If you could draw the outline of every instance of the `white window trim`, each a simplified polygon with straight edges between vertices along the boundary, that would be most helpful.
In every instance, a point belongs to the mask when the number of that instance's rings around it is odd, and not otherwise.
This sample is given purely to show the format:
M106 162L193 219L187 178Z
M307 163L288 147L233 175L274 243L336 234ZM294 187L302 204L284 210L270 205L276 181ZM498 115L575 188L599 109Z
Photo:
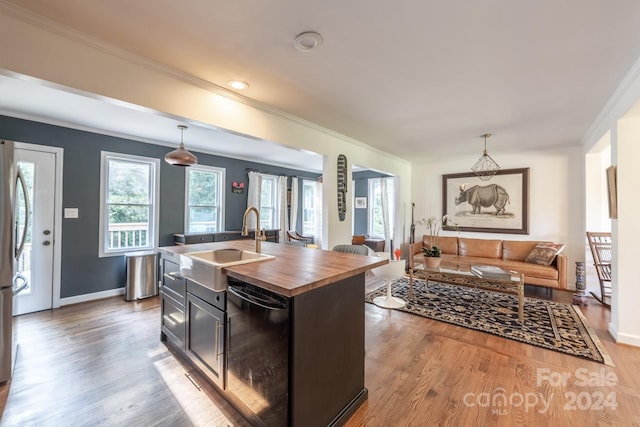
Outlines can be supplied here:
M308 179L302 178L302 196L300 206L301 204L301 229L303 235L312 235L316 232L310 232L305 230L305 220L304 222L305 214L305 188L309 186L312 188L314 201L313 199L314 206L313 211L317 210L317 206L315 206L316 200L316 196L315 194L316 190L315 185L315 181ZM315 230L315 224L314 227Z
M276 219L279 208L277 201L277 196L276 196L278 184L278 176L269 174L262 174L262 181L261 185L264 185L264 180L270 180L273 182L272 201L271 199L272 204L273 214L271 220L271 224L266 229L276 229L280 227L276 223ZM263 208L261 199L261 204L260 208ZM262 192L262 187L259 191ZM259 228L261 226L258 224Z
M373 193L373 187L376 182L381 188L381 180L385 179L390 181L393 186L393 177L386 177L382 178L372 178L368 179L368 208L367 229L367 233L370 237L377 238L385 238L384 234L373 234L373 213L374 209L375 201ZM395 217L394 212L390 212L393 217L390 221L391 225L395 221ZM394 199L396 190L394 187L393 192ZM390 203L394 203L395 200L390 200Z
M202 165L195 165L185 169L185 197L184 204L185 208L184 227L185 232L188 232L189 228L189 185L188 172L191 170L196 170L214 173L218 173L219 176L217 192L220 196L219 205L219 220L217 226L216 232L224 231L225 217L225 212L224 205L225 207L226 169L218 167Z
M160 183L160 159L113 152L101 151L100 188L99 240L99 258L106 257L118 256L128 252L148 249L152 249L158 246L159 240L159 205ZM108 225L105 199L107 178L107 163L109 159L113 159L148 163L153 165L151 177L154 181L151 188L152 192L151 197L153 208L151 213L152 217L150 230L151 234L149 240L151 244L147 247L134 249L130 248L107 251L105 247L105 239Z
M351 195L351 225L352 235L355 235L355 195L356 181L354 178L351 182L351 190L352 188Z
M367 189L368 198L369 204L368 202L367 229L367 235L374 238L378 238L383 236L373 234L373 222L375 201L374 192L374 185L379 182L379 178L369 178L368 181L368 191Z

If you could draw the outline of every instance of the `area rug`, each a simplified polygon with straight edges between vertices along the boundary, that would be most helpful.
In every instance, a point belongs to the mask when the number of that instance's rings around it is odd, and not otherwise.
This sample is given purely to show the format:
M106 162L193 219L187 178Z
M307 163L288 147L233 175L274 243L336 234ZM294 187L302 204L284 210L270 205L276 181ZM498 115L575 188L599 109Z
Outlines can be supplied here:
M408 298L409 286L407 277L396 281L392 284L392 294L407 301L407 305L398 310L488 333L605 364L615 366L594 332L578 308L573 305L526 297L524 303L525 322L522 326L518 321L518 298L512 295L461 286L430 282L427 287L424 280L414 279L414 290L415 298ZM365 295L365 301L371 303L375 297L386 295L386 285Z

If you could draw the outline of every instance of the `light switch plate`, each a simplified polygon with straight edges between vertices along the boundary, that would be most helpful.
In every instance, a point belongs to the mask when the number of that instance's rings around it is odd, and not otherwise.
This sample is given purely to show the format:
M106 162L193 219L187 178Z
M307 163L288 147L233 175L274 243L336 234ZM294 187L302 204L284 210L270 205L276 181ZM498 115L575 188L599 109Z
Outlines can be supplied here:
M78 218L79 212L78 208L64 208L64 218Z

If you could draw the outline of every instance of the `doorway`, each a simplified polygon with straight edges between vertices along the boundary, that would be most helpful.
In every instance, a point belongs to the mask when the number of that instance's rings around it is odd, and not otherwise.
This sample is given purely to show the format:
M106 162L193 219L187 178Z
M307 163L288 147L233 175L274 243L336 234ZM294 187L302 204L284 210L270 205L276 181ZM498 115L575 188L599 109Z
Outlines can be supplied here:
M17 261L17 271L28 279L28 286L15 296L13 314L18 315L60 307L60 245L61 247L59 209L62 161L62 149L29 144L16 143L15 162L22 171L27 183L30 213L27 223L26 243L22 254ZM18 227L24 227L26 218L17 216ZM17 204L26 203L19 198Z
M367 241L366 245L378 252L393 252L394 240L399 233L401 240L396 240L396 247L399 247L399 243L404 237L404 232L400 233L400 228L395 225L402 217L398 214L397 178L390 174L362 167L354 164L352 168L352 235L357 236L366 236Z
M585 219L587 232L611 232L612 221L609 217L606 173L606 169L612 164L611 151L611 135L608 131L585 155ZM591 293L600 294L599 281L591 251L586 237L584 243L584 253L587 294Z

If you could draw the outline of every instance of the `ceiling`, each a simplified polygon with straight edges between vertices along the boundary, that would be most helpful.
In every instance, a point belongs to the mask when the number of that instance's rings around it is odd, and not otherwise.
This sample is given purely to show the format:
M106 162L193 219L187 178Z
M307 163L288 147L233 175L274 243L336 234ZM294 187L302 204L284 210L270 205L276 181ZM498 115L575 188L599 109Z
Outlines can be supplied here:
M323 165L323 156L305 151L298 151L270 141L257 140L200 123L190 122L135 106L117 103L105 98L83 94L28 79L17 78L13 75L3 75L0 71L0 114L29 119L122 137L155 144L163 144L171 147L167 152L177 147L181 137L178 125L185 124L189 127L184 132L183 138L187 149L281 166L321 173ZM260 157L256 157L256 153L260 153Z
M640 3L636 0L540 0L536 1L490 0L479 2L420 0L382 1L236 0L232 2L209 0L155 0L151 9L148 0L107 1L97 0L0 0L7 7L21 8L97 40L223 87L232 79L244 80L251 85L241 95L343 134L410 161L481 152L484 132L494 134L487 142L490 154L499 161L499 154L577 145L640 55L640 40L637 30L640 19ZM5 75L0 78L0 111L6 114L60 122L143 140L176 144L180 119L33 82ZM218 152L251 159L251 140L197 123L186 123L192 127L184 134L187 147L199 148L204 141L232 139L232 144L219 144L239 153ZM294 36L305 31L318 31L324 43L314 51L300 52L293 47ZM309 162L308 170L321 170L321 157L295 152ZM104 107L103 121L85 112ZM62 102L70 108L55 108ZM285 149L274 143L274 150Z

